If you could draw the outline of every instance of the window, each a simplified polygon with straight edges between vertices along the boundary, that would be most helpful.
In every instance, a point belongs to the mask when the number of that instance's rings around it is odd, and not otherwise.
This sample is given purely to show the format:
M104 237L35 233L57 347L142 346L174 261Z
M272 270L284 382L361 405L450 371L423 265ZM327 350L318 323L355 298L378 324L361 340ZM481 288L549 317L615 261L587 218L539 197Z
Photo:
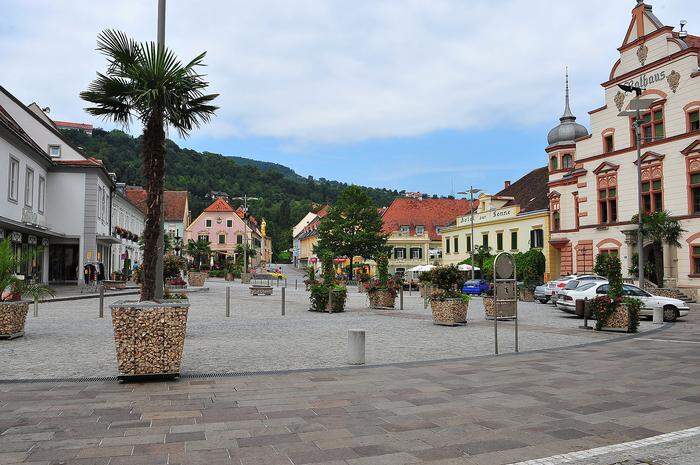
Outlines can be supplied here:
M559 211L554 211L552 214L552 231L556 231L554 232L560 231L561 226L560 213Z
M31 208L33 207L34 182L34 172L31 168L26 168L25 179L25 190L24 195L25 197L24 201L26 207Z
M405 259L406 257L406 249L404 248L394 248L394 258L398 260Z
M212 224L212 220L210 219L206 219L205 222L205 226L208 228L210 228Z
M613 134L609 134L604 136L604 149L606 153L614 151L614 138Z
M225 234L219 234L218 237L218 243L221 244L225 244L226 240L226 238Z
M530 232L530 244L531 248L543 248L544 244L544 235L542 229L532 229Z
M483 233L482 236L482 245L487 248L488 248L489 238L488 233Z
M601 224L617 223L617 210L616 181L616 176L599 177L598 182L599 219Z
M413 259L422 259L422 248L411 248L410 251L410 258Z
M471 236L467 236L466 239L467 251L470 252L472 251L472 238Z
M10 157L9 166L8 189L8 199L11 201L16 203L18 200L19 172L19 162L17 159Z
M555 171L558 170L558 157L555 155L550 158L550 161L551 171Z
M619 250L617 249L602 249L598 251L600 255L619 256Z
M456 236L453 238L454 242L454 253L458 253L459 251L459 238L460 237Z
M448 254L450 253L450 238L448 237L446 237L445 244L445 253Z
M652 109L654 110L641 114L641 120L642 120L640 129L641 133L641 143L644 144L665 138L663 115L663 109ZM632 139L634 142L634 124L631 125L633 137Z
M564 154L562 158L562 169L571 168L573 163L572 164L573 159L571 154Z
M400 225L400 233L407 234L410 232L410 226L406 225L402 225L401 227Z
M511 250L517 250L518 248L518 235L517 231L511 231Z
M227 220L226 224L228 228L231 228L233 225L233 220L231 219L227 219Z
M692 266L693 274L700 274L700 246L692 246L691 249L691 254Z
M498 232L497 235L497 249L498 251L502 251L503 249L503 234L502 232Z
M46 181L44 177L40 175L38 185L38 189L37 208L39 213L44 213L45 205L45 201Z
M57 158L61 156L61 149L60 145L49 145L49 153L50 157L55 158Z
M198 235L198 240L209 242L209 236L206 234L202 234Z
M688 117L689 131L695 131L700 130L700 109L696 109L688 113Z
M663 210L662 200L663 194L662 183L661 179L653 179L642 182L642 197L645 213L650 214L650 213Z
M415 231L416 235L422 235L425 233L425 229L424 226L420 225L419 225L415 227Z
M240 234L237 235L236 243L239 244L243 244L243 236Z
M692 212L694 214L700 214L700 172L690 174L690 183L689 187L691 192Z
M598 287L596 291L597 294L607 294L608 292L609 287L608 284L603 284Z
M102 216L102 205L101 201L102 193L102 187L98 185L97 192L97 200L96 198L97 206L96 204L97 212L97 218L101 220Z

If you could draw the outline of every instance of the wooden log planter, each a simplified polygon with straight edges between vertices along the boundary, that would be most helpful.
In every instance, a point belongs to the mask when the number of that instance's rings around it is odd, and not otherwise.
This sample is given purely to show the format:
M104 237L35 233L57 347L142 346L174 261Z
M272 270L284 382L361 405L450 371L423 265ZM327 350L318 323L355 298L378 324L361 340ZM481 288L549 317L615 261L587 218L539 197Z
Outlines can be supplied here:
M441 299L431 299L430 303L433 317L433 323L437 325L442 325L453 326L466 324L468 308L468 302L460 298L445 298Z
M175 378L179 376L186 332L187 318L190 304L187 299L161 301L160 303L152 302L138 302L120 301L110 305L112 316L118 368L121 380L136 379L144 377Z
M368 292L368 296L371 309L393 309L395 305L396 292L388 290L383 289L379 289Z
M206 280L209 276L208 272L204 272L190 271L188 274L188 282L189 286L198 287L203 287Z
M0 339L12 339L24 336L24 329L29 303L26 301L12 301L10 302L0 302Z

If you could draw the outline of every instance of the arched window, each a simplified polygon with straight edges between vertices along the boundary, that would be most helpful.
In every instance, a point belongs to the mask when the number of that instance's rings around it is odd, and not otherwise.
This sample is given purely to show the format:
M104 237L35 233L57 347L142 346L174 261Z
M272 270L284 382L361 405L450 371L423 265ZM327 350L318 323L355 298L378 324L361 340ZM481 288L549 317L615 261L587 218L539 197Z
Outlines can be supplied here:
M558 170L558 157L555 155L550 158L551 170L554 171Z
M564 154L562 158L562 168L571 168L573 163L573 159L571 154Z

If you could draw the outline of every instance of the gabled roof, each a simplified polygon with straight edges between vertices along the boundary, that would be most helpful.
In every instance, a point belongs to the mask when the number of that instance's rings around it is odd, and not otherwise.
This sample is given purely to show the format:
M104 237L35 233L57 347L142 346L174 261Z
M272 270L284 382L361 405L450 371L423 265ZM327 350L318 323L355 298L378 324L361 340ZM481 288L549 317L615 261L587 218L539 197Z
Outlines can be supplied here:
M22 128L0 104L0 126L4 127L11 133L34 151L37 151L41 154L43 158L50 160L50 158L34 141Z
M519 205L521 213L543 210L548 209L549 203L548 195L549 191L548 184L548 167L546 166L531 171L513 183L496 194L496 196L507 197L513 197L503 207Z
M602 172L615 171L619 170L619 165L606 161L604 161L593 170L593 173L598 174Z
M204 209L204 212L234 212L234 210L225 200L221 198L217 198L214 202Z
M415 226L423 226L428 234L431 240L436 241L441 237L436 228L447 226L457 218L470 212L470 201L465 199L449 199L417 198L401 197L394 200L387 208L382 217L383 221L383 233L390 233L399 230L401 226L409 226L411 235L415 234Z
M188 191L174 191L166 190L164 193L164 221L183 221L188 201ZM145 189L139 186L126 186L124 194L127 199L145 214L147 214L147 193Z
M681 151L681 153L687 156L693 153L700 153L700 139L697 139L691 143L685 148Z

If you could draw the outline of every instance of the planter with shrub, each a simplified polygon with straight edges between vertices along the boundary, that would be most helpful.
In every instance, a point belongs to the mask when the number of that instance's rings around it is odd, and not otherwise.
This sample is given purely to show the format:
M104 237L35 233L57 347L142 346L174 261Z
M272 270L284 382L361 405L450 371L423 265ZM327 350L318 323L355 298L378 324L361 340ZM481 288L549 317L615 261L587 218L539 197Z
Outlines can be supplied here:
M196 287L203 287L207 278L209 277L209 273L206 271L200 271L190 270L188 274L188 280L189 286Z
M327 252L321 254L323 282L314 281L307 283L308 288L310 292L310 311L334 313L343 312L347 296L347 287L335 283L335 277L332 254Z
M167 284L167 289L173 290L177 290L186 289L187 285L186 281L181 277L179 276L174 278L168 279Z
M430 296L430 301L434 324L454 326L455 325L466 324L469 300L469 296L461 294L461 286L464 281L463 274L454 266L448 266L446 267L439 267L432 270L432 285L439 291Z
M402 285L400 280L396 278L390 278L388 274L388 255L382 254L376 257L377 269L377 277L369 280L364 283L364 287L368 294L370 308L377 309L393 309L395 305L395 300L400 287Z
M622 331L630 333L637 332L639 324L639 314L641 307L641 300L623 297L623 286L621 272L621 263L617 256L609 255L596 260L595 271L602 275L607 275L608 281L608 294L599 296L591 301L591 309L596 322L595 329L599 331L604 330Z

